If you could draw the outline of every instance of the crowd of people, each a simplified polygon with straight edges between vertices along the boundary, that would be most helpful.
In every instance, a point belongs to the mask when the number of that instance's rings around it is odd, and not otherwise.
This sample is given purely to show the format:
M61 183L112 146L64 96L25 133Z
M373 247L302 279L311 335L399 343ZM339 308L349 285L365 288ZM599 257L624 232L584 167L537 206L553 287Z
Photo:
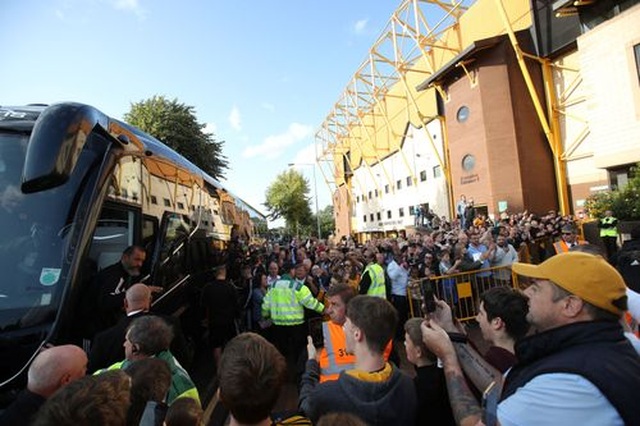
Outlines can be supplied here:
M428 219L413 235L372 239L360 245L348 237L338 241L306 240L247 247L241 267L235 262L212 268L198 294L198 310L204 314L208 341L218 380L218 398L230 425L306 424L400 425L553 424L572 422L597 425L640 425L640 413L634 408L633 389L640 387L640 362L635 324L640 296L629 289L614 266L616 250L606 252L579 239L574 219L554 212L539 216L526 212L490 219L474 211L473 202L460 199L460 216L452 221ZM12 405L0 415L1 424L200 425L205 421L199 393L188 371L192 355L181 323L177 319L150 313L152 297L163 289L137 281L146 253L142 247L127 247L118 263L98 273L91 294L97 297L95 334L88 352L71 344L43 349L30 366L27 386ZM472 296L481 339L470 339L468 329L455 319L458 299L454 277L463 272L491 285L474 287ZM299 390L297 407L275 411L283 387L288 384ZM523 247L541 247L538 265L523 263L518 255ZM519 280L520 288L512 280L511 270L532 281ZM414 370L400 369L402 356ZM632 312L630 321L622 321L626 312Z

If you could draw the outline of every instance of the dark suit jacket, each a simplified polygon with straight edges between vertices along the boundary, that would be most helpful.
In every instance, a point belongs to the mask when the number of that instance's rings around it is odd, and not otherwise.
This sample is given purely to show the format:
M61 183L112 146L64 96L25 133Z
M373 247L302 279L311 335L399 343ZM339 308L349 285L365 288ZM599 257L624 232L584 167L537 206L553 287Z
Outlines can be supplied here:
M0 424L5 425L26 425L31 424L35 414L44 403L46 401L45 398L26 389L24 389L18 396L16 400L5 410L0 415Z
M91 349L88 358L88 373L92 373L99 369L108 367L115 363L125 359L125 354L123 344L125 339L126 331L130 324L134 319L144 315L153 314L148 312L140 312L123 318L114 326L96 335L92 343ZM174 356L184 368L188 368L191 358L187 343L183 332L178 320L170 316L159 315L171 326L174 336L172 341L170 350Z

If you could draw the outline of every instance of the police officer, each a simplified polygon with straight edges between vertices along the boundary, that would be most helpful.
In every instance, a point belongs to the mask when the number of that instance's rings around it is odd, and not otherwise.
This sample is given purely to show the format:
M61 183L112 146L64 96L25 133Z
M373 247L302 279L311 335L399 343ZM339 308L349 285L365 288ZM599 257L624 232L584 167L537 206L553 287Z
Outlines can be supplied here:
M307 272L305 265L301 262L296 265L294 269L285 274L270 287L263 300L262 309L262 315L264 319L269 318L273 321L273 334L274 344L286 358L289 366L295 366L305 347L307 331L305 327L304 307L321 314L325 311L324 305L314 298L310 290L305 284Z
M605 217L600 219L598 226L600 229L600 236L605 246L607 254L607 258L611 261L617 250L617 241L618 237L617 226L618 220L613 215L612 210L607 210L605 213Z

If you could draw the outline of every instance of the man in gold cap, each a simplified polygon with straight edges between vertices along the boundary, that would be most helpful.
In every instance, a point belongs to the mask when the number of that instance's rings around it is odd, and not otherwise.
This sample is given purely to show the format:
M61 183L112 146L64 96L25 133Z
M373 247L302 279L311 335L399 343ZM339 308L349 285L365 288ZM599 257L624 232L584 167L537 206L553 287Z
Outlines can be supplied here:
M539 265L515 263L512 268L518 275L533 279L524 293L529 297L529 312L526 318L536 333L517 342L514 349L519 362L507 373L503 385L499 404L495 413L483 412L473 399L467 388L454 345L441 327L432 321L422 323L424 344L443 361L452 408L459 425L474 425L485 415L495 415L500 425L557 425L561 424L600 425L640 425L640 412L637 408L636 393L640 386L640 359L626 339L619 321L626 306L626 287L620 274L601 257L579 252L557 254Z

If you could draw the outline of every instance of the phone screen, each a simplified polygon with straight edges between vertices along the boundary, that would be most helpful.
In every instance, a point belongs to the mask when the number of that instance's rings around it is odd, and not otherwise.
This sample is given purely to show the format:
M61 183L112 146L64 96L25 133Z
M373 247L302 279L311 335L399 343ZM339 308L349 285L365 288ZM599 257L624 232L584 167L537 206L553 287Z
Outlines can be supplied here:
M482 402L483 414L483 422L485 426L496 426L497 422L497 410L498 402L500 395L500 391L499 386L497 386L495 382L491 382L483 394Z
M309 329L309 334L312 338L313 343L314 347L318 348L322 348L324 345L324 340L322 324L323 323L322 318L311 318L308 323Z

